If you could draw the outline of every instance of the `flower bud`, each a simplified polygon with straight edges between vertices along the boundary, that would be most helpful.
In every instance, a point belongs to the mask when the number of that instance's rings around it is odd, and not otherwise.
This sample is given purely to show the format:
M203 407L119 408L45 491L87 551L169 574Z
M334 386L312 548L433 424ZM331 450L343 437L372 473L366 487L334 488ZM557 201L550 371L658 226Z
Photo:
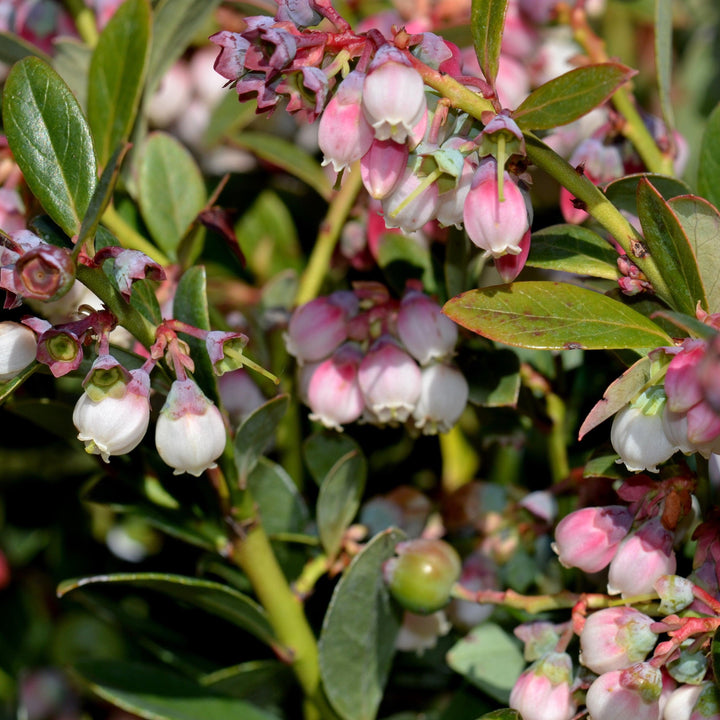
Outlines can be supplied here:
M15 272L16 282L20 295L25 298L47 301L55 300L65 294L71 287L75 280L75 267L70 250L43 243L37 247L29 250L16 261Z
M407 145L398 143L392 140L374 140L370 148L362 157L360 166L363 185L372 198L381 199L391 194L402 178L406 169L409 152Z
M441 363L426 366L422 371L420 396L413 413L416 428L422 429L424 434L431 434L448 432L457 422L465 408L469 394L469 386L463 374L456 367Z
M422 384L422 377L420 369L414 359L387 337L383 337L372 346L360 365L358 373L358 382L366 405L373 419L381 423L396 422L405 422L414 410L420 396Z
M673 535L664 528L659 518L652 518L646 522L635 532L625 538L622 542L610 564L608 579L608 594L621 594L625 597L653 592L655 583L661 576L676 573L676 558L673 549Z
M603 674L593 682L588 690L586 698L586 706L593 720L659 720L659 701L662 690L662 678L660 670L643 661L623 670L612 671Z
M554 549L564 567L577 567L588 573L598 572L607 566L614 556L622 540L627 534L632 524L633 516L629 509L623 506L583 508L569 514L560 521L556 527Z
M391 194L382 199L382 206L386 228L400 228L406 232L418 231L428 222L434 218L439 198L437 185L434 181L427 185L427 178L418 177L409 167Z
M14 378L36 358L37 344L35 333L29 328L19 323L4 320L0 325L0 382L6 382Z
M665 435L662 418L665 401L664 391L658 386L653 386L644 392L637 400L621 409L614 417L611 432L611 444L628 470L635 472L643 471L658 472L658 464L665 462L673 455L677 448Z
M223 452L226 441L226 432L220 411L202 392L193 380L174 380L156 425L155 442L158 453L164 462L174 469L175 475L187 472L197 477L207 469L216 467L215 461Z
M321 116L318 128L318 144L324 155L323 165L332 164L334 170L338 172L363 157L372 145L374 133L364 116L361 104L366 74L358 71L352 71L343 80Z
M109 462L109 456L126 454L135 448L142 440L149 424L150 408L149 402L150 378L146 371L139 369L128 372L109 356L100 356L95 362L87 380L86 391L77 402L73 414L73 422L78 431L78 439L85 443L86 452L100 455L105 462Z
M581 653L580 662L599 675L608 672L625 668L632 664L643 660L656 644L657 636L650 628L654 621L650 617L631 607L615 607L602 609L593 613L587 618L580 636Z
M303 394L305 401L311 410L310 419L321 423L327 427L342 431L342 425L350 423L360 418L366 405L358 382L358 368L363 359L362 351L353 343L346 343L336 350L331 357L320 363L306 366L302 371L301 383L304 387Z
M572 661L569 655L565 653L551 652L531 665L517 680L510 694L509 707L521 713L523 720L569 720L575 714L576 706L571 694L570 685L572 678Z
M338 292L330 296L316 298L295 309L291 317L285 339L288 352L295 357L299 363L319 361L327 357L347 339L347 321L349 316L355 313L357 301L353 294L348 292Z
M678 353L674 355L667 368L664 384L668 407L671 411L679 413L685 412L704 398L703 390L698 377L698 366L705 355L706 345L704 341L692 340L686 340Z
M397 556L386 561L383 567L383 575L393 597L406 609L418 614L429 614L441 609L449 602L451 589L460 576L461 568L460 558L452 546L441 540L417 539L399 543L396 547Z
M379 140L391 139L400 143L404 143L424 116L427 106L423 79L417 71L411 67L401 52L392 46L382 46L376 54L364 83L362 95L362 105L366 120L374 129L375 137Z
M408 351L423 366L435 359L442 359L451 355L454 351L458 336L457 325L444 314L438 304L424 293L417 291L409 291L403 297L397 317L397 329L398 335Z
M720 716L720 691L714 682L705 682L697 685L681 685L671 694L665 706L663 714L663 720L717 720Z
M517 255L522 252L521 242L530 226L528 207L522 192L516 183L512 181L508 172L504 172L503 192L504 200L500 201L497 174L497 163L494 158L488 157L481 162L471 184L471 188L464 203L463 214L465 228L472 242L495 257L499 257L507 253Z

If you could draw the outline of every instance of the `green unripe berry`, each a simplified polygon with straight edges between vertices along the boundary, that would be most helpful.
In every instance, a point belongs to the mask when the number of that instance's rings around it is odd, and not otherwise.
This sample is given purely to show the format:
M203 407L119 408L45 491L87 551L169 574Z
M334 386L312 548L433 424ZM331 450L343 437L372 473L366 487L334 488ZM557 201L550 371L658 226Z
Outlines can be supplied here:
M407 610L421 614L429 614L442 608L448 603L452 587L459 577L461 570L461 560L454 548L442 540L418 539L399 543L396 547L397 556L386 561L383 568L384 577L394 598Z

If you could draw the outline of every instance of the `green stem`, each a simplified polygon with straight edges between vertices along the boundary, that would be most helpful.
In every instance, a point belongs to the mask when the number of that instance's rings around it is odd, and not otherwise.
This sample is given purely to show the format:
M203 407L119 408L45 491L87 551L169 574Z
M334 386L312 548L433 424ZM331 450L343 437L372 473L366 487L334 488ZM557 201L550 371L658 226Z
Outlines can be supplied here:
M84 4L83 0L65 0L65 3L73 17L74 22L79 34L89 48L93 48L97 45L99 37L95 17L91 9Z
M344 182L340 189L331 200L327 215L321 226L305 271L301 278L296 298L296 304L301 305L317 297L321 288L331 261L332 255L346 219L354 203L362 184L359 165L356 163L345 175Z
M138 233L126 222L113 206L109 206L103 214L102 219L103 224L117 237L123 247L135 250L142 252L160 265L165 266L171 264L170 259L163 254L159 249Z
M96 295L100 298L107 307L116 317L119 323L148 349L155 341L156 327L142 315L133 308L112 286L110 282L101 269L92 269L79 263L77 270L77 278Z
M546 395L546 406L548 414L552 422L552 426L548 443L548 449L549 461L553 483L557 483L567 478L570 472L570 468L567 453L566 420L566 409L565 404L561 397L551 392Z

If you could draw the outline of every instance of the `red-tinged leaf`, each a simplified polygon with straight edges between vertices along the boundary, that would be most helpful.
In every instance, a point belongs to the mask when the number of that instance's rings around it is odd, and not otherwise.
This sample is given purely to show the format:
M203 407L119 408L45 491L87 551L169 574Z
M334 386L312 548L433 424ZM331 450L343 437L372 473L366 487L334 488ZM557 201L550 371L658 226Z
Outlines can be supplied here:
M472 0L471 21L471 30L474 46L481 69L488 83L494 86L498 70L502 38L507 10L508 0Z
M652 363L649 357L643 357L626 370L623 374L609 385L602 397L596 404L585 419L579 431L578 439L582 439L588 432L596 427L605 420L611 417L629 402L648 384L652 377L651 370Z
M457 323L480 335L505 344L529 348L562 350L573 349L616 349L651 348L672 344L671 338L655 323L623 303L602 294L570 284L540 281L495 286L469 291L448 301L444 307L444 312Z
M551 129L572 122L606 101L613 93L637 72L620 63L602 63L574 69L544 84L532 92L512 114L519 126L525 130Z

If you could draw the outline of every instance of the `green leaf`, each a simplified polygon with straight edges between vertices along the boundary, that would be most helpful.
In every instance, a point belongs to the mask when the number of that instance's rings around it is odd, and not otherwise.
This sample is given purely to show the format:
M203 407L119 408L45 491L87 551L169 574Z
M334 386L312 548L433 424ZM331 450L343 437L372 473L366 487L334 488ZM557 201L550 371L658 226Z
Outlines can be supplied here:
M307 467L316 483L320 485L336 463L351 452L361 452L359 445L347 435L329 431L320 431L307 438L303 445L303 453Z
M251 697L260 693L276 697L285 688L292 685L292 672L289 666L276 660L258 660L243 663L222 669L206 675L200 679L200 684L222 694L238 698Z
M597 402L584 421L579 431L578 439L581 440L585 434L613 415L628 403L648 385L651 384L653 365L649 357L643 357L637 361L618 378L611 383L605 391L602 398Z
M647 179L641 179L638 186L638 212L646 243L655 263L668 284L675 310L688 314L694 315L698 302L707 309L707 301L692 247L677 216L672 209Z
M28 57L14 65L6 81L3 96L3 123L10 147L29 187L51 217L69 237L77 234L96 185L97 166L89 127L73 94L57 73L39 58Z
M672 83L673 33L672 0L655 0L655 26L654 30L655 50L655 66L656 70L659 96L663 119L669 130L674 126L671 93Z
M545 228L533 233L530 251L526 264L531 267L568 272L576 274L615 280L619 277L616 261L619 254L606 240L588 228L576 225L564 224Z
M701 144L698 171L698 189L701 194L717 207L720 207L720 105L719 103L708 117Z
M20 371L13 379L0 383L0 405L19 387L41 366L36 360Z
M233 135L233 142L243 148L253 153L260 158L275 165L292 176L296 177L314 189L326 200L330 199L332 189L330 181L318 162L309 154L290 141L266 133L254 132L244 132Z
M201 172L189 151L176 138L164 133L156 132L149 135L144 145L139 162L138 177L139 202L143 219L156 243L169 257L176 261L179 245L207 201L206 191Z
M154 3L152 34L153 38L149 64L146 97L153 93L161 79L169 68L185 51L198 32L204 28L216 7L220 4L220 0L160 0Z
M99 163L103 166L119 146L128 139L140 101L150 48L151 17L148 0L126 0L119 7L101 33L90 64L88 79L88 120L92 131Z
M709 313L720 312L720 213L717 208L702 198L688 195L674 198L668 203L683 228L693 250L707 299Z
M28 56L36 56L48 63L51 63L51 58L34 45L14 34L3 30L0 34L0 61L9 66L22 59Z
M110 703L128 712L148 720L279 720L276 716L238 699L218 695L196 683L191 679L162 668L142 663L98 659L78 662L72 671L93 693Z
M502 703L508 703L510 691L524 668L525 662L517 641L499 626L491 622L486 622L476 627L449 650L447 660L450 667L492 697Z
M330 703L343 720L374 720L383 694L394 652L395 640L400 627L401 615L399 608L391 599L382 575L382 564L394 554L395 546L405 537L399 530L389 530L375 536L353 560L336 587L325 616L319 642L320 671L324 689Z
M408 279L419 279L428 293L433 293L437 290L433 272L430 251L415 239L400 233L386 233L383 237L378 250L378 264L382 269L390 286L396 291L401 294L404 290Z
M178 575L158 573L119 573L107 575L101 575L63 581L57 588L58 598L77 589L84 589L91 585L125 584L148 589L165 594L223 619L241 628L272 647L278 647L273 631L263 608L245 595L230 587L216 582Z
M581 117L603 103L622 85L635 74L635 71L619 63L603 63L577 68L549 81L533 91L511 115L523 130L551 129L571 122Z
M450 300L444 307L444 312L457 323L478 334L509 345L531 348L563 350L572 349L625 349L654 347L672 344L672 339L650 320L623 304L606 296L584 288L563 283L539 281L489 287L470 291Z
M274 438L278 426L288 409L289 399L287 395L280 395L266 402L250 414L240 426L235 436L235 456L241 487L245 486L249 474L253 469Z
M92 54L92 49L78 38L70 37L60 37L53 40L54 52L51 64L54 70L61 76L73 93L81 107L85 109L87 105L87 80Z
M522 719L518 711L507 708L503 708L486 713L476 720L522 720Z
M636 173L613 181L605 185L603 189L608 200L617 208L633 215L638 215L637 202L637 193L640 180L647 179L665 200L681 195L690 194L690 188L682 181L673 177L650 173Z
M263 190L239 220L235 229L238 242L246 258L249 269L257 276L259 286L283 270L290 268L300 272L303 268L302 255L295 223L285 203L271 190Z
M516 407L521 384L520 365L517 355L508 349L494 349L492 350L483 350L466 357L461 368L470 385L469 400L474 404L486 407ZM478 368L482 368L482 372L477 372Z
M248 476L248 486L257 505L264 529L270 536L283 533L299 533L303 531L309 519L309 513L304 500L288 473L279 465L262 456Z
M471 13L471 28L473 43L480 67L488 83L494 87L498 69L502 37L504 29L508 0L472 0Z
M352 451L339 460L332 468L321 485L317 503L317 523L321 542L328 556L334 558L340 550L344 533L356 515L360 505L367 475L367 464L363 455L357 451Z

